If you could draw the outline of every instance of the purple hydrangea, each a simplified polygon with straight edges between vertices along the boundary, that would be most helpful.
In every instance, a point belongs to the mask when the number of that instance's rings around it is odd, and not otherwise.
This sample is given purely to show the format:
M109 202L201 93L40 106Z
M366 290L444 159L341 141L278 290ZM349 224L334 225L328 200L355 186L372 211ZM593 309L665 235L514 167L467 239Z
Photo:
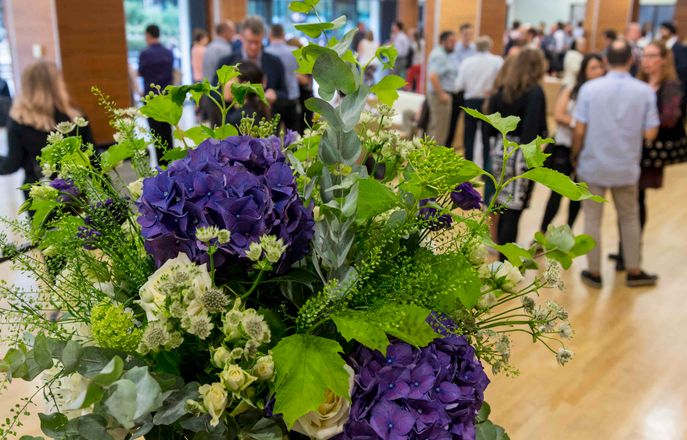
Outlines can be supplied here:
M440 208L437 204L436 199L432 198L428 198L420 200L419 205L419 213L420 217L427 221L429 229L433 230L437 230L449 228L452 224L452 217L449 213L440 214Z
M49 184L52 188L56 189L60 194L59 198L61 202L66 203L70 202L80 196L81 192L78 187L74 185L73 181L66 179L59 178L52 180Z
M451 194L451 199L455 207L465 210L479 209L482 204L482 195L475 189L471 183L466 182L457 186Z
M426 347L417 349L401 341L393 341L388 348L386 357L377 351L361 346L351 355L349 362L356 372L350 419L338 439L440 439L475 440L474 420L484 400L484 392L489 382L481 364L475 355L475 351L462 336L450 335L436 340Z
M291 168L286 164L280 139L275 136L265 139L246 136L236 136L221 140L209 139L190 152L186 158L173 162L167 169L144 181L142 195L137 202L140 215L138 221L141 226L146 248L158 266L182 252L198 263L208 262L207 246L196 238L195 231L201 227L213 226L231 231L231 241L220 246L215 258L216 267L243 260L250 244L259 240L263 234L275 235L283 240L287 248L279 264L279 271L284 270L307 254L314 231L312 207L305 207L298 195L296 182Z

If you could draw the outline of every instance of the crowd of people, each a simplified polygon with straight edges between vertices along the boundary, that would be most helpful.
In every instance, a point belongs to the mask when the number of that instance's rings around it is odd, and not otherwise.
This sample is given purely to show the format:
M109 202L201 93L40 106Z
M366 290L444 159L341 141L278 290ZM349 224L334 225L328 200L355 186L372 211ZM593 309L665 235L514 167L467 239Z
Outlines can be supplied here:
M420 32L394 21L389 42L399 52L392 72L407 78L407 90L427 94L419 127L441 144L453 147L463 107L520 118L520 123L508 140L524 144L553 134L555 142L546 146L547 166L587 184L592 193L603 196L610 191L617 212L620 235L619 253L610 255L619 270L627 270L627 286L653 285L659 278L641 269L642 230L647 220L646 189L662 187L664 166L687 159L687 136L685 132L687 69L687 48L679 42L674 23L664 22L655 36L632 22L622 37L610 29L604 33L607 40L601 53L590 52L582 25L556 23L547 34L545 26L531 27L516 22L504 35L504 54L493 54L493 40L487 36L475 37L474 27L467 23L441 33L425 64L425 44ZM282 25L274 24L268 28L258 17L247 17L239 26L229 21L216 25L212 39L204 30L194 31L191 57L193 80L217 83L216 70L222 66L239 64L239 81L263 84L267 105L255 97L247 100L243 108L235 108L226 115L226 121L237 125L244 113L269 118L278 115L285 128L302 132L312 120L303 102L317 92L311 76L298 73L298 64L293 52L304 43L296 38L288 38ZM27 182L35 181L41 174L34 157L56 122L72 119L80 113L71 104L57 66L43 60L25 69L21 92L11 108L8 126L10 155L0 159L0 175L25 168ZM486 170L509 177L523 173L528 167L521 150L503 162L502 138L482 122L465 114L462 144L466 159L479 161ZM496 201L501 208L492 220L493 238L498 243L517 242L520 217L529 204L533 188L532 181L520 179L508 185ZM173 53L161 44L159 26L151 25L146 28L147 48L140 53L138 73L143 79L146 94L173 83ZM584 213L584 230L600 244L589 255L589 268L581 273L585 284L601 288L601 219L604 205L586 201L569 203L567 221L571 228L582 209ZM375 57L380 44L364 23L359 23L350 47L365 70L365 80L371 83L387 72ZM543 79L547 74L558 76L563 84L549 115ZM561 197L551 192L542 217L541 230L545 232L560 209ZM162 144L173 146L172 127L150 119L150 129ZM214 106L201 101L197 116L212 126L220 124L222 116ZM492 182L485 179L484 196L488 202L495 195ZM229 86L218 99L233 100Z

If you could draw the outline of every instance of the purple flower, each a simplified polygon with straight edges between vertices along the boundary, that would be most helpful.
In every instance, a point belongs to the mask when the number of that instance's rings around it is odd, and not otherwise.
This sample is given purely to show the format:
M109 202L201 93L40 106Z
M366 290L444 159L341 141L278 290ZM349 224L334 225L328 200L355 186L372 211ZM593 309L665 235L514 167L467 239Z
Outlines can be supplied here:
M416 421L414 416L409 412L403 409L394 403L387 401L383 401L372 410L372 415L370 421L370 425L377 434L384 440L399 440L408 438L408 434L414 426Z
M60 195L59 197L62 203L67 203L75 199L80 196L81 192L78 187L74 185L73 181L57 178L50 182L50 186L55 189L59 191Z
M429 320L432 325L442 322L446 336L435 340L426 347L418 349L396 339L388 346L387 355L360 345L347 360L356 373L352 399L351 415L342 434L336 437L341 440L375 438L392 439L440 439L475 440L474 419L484 400L484 392L489 382L481 364L465 338L449 333L456 326L448 318L433 314Z
M190 152L186 158L173 162L167 169L144 181L142 195L137 202L139 213L138 221L141 226L146 248L158 265L182 252L198 263L208 262L207 246L196 238L196 230L201 227L213 226L231 231L231 242L221 244L214 257L216 267L239 263L250 264L245 255L251 243L258 241L262 235L274 235L283 240L286 250L276 267L281 273L309 252L314 230L312 206L304 206L298 195L296 182L292 170L285 162L281 140L275 136L265 139L234 135L224 140L209 139Z
M419 203L420 208L419 213L420 217L427 221L430 230L437 230L449 228L452 223L452 219L451 215L447 213L441 214L440 211L441 207L438 206L435 198L421 199Z
M482 195L475 189L471 183L466 182L457 186L451 194L450 197L455 207L465 210L480 209L482 202Z

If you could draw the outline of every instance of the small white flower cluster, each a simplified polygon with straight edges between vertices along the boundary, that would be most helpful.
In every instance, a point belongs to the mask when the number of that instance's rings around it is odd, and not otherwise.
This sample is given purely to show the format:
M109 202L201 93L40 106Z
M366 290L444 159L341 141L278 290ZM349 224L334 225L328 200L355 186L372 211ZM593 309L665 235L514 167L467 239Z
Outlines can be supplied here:
M206 413L212 415L211 425L216 427L222 414L232 403L249 399L255 392L250 388L257 383L272 381L275 371L273 359L270 353L265 354L259 351L261 346L271 341L271 332L263 317L253 309L241 309L241 299L236 299L232 308L222 317L224 338L220 346L211 350L212 355L211 362L215 367L221 370L218 374L219 381L209 385L202 385L199 390L202 398L200 402L191 401L187 402L188 406L197 413Z
M555 261L551 261L544 273L543 276L544 287L556 288L561 291L565 291L565 284L562 279L562 269L561 264Z
M223 292L212 285L212 281L205 265L195 265L186 254L180 253L177 257L166 262L152 275L139 291L140 300L135 301L146 311L148 325L143 336L140 352L155 351L162 347L168 348L172 342L178 346L183 338L177 328L203 339L207 338L214 327L211 316L224 310L229 300Z
M217 240L218 243L223 245L230 242L231 236L231 231L224 229L220 229L215 226L210 226L206 227L201 227L196 230L196 239L206 244L210 244L213 240Z
M129 107L131 108L119 109L114 109L114 117L111 122L111 124L115 131L113 138L117 143L121 143L134 140L140 138L139 128L136 120L141 117L141 115L137 108Z
M29 193L30 198L37 200L55 200L59 195L59 191L56 189L46 184L36 185L31 186Z
M246 253L246 257L252 261L258 263L265 261L270 264L274 264L278 263L287 247L283 240L273 235L263 235L258 242L253 242L249 245L249 249ZM260 268L267 269L267 265Z
M518 285L522 282L524 278L519 269L514 266L508 261L500 262L500 261L482 265L479 270L479 276L490 287L512 293L516 292Z

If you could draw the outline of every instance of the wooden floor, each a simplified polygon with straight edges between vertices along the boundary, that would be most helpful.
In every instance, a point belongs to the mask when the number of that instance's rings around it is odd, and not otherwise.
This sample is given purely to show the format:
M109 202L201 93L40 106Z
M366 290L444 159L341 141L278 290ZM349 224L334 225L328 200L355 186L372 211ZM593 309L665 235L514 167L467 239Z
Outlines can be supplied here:
M585 265L585 260L577 261L565 278L568 288L565 293L550 291L544 295L554 297L568 308L576 333L571 345L576 354L574 361L564 367L559 367L550 353L525 338L516 339L512 360L523 372L518 378L494 377L487 391L494 421L505 427L513 440L687 440L687 343L685 319L687 315L687 272L683 266L687 257L687 164L667 169L665 189L649 193L649 222L645 233L644 260L646 269L659 273L662 279L656 288L626 289L622 275L616 275L611 264L605 264L603 273L606 285L602 291L589 290L579 282L579 272ZM531 207L522 219L520 242L527 243L540 222L547 193L538 187ZM15 382L0 398L0 419L7 417L12 406L35 389L29 384ZM0 215L9 215L20 202L10 189L18 187L18 177L0 178ZM607 207L604 222L604 254L614 249L617 238L615 215L611 205ZM18 430L20 434L39 435L40 431L36 417L26 420L25 426ZM5 264L0 266L0 279L18 282L25 282ZM581 230L581 218L575 228Z

